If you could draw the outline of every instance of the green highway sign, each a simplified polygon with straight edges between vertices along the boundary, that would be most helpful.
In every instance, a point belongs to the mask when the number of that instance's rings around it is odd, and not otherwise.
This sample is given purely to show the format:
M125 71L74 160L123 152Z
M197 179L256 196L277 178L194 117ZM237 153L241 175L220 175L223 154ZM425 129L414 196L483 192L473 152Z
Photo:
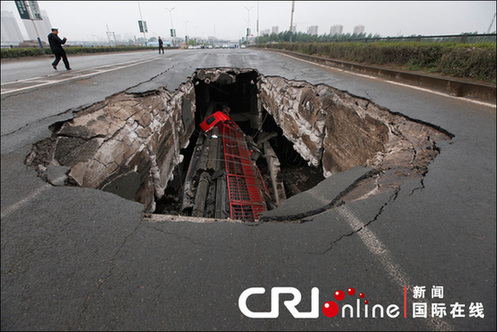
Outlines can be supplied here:
M21 19L31 19L28 9L26 5L25 1L15 1L16 5L20 15Z

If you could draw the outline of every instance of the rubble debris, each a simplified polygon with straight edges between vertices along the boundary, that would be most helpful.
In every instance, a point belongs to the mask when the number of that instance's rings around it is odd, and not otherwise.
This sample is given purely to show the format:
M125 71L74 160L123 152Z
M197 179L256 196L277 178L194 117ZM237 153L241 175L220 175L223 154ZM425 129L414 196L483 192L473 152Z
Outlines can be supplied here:
M260 219L263 221L270 221L293 220L299 219L314 215L322 212L334 205L337 200L341 198L342 193L346 192L352 188L357 182L374 174L374 169L361 166L357 166L329 177L310 189L297 195L291 197L281 203L282 209L276 209L263 213Z
M265 159L268 166L271 182L272 187L274 195L275 205L278 206L280 202L286 199L286 195L281 174L280 163L278 158L274 150L268 141L264 141L263 146Z

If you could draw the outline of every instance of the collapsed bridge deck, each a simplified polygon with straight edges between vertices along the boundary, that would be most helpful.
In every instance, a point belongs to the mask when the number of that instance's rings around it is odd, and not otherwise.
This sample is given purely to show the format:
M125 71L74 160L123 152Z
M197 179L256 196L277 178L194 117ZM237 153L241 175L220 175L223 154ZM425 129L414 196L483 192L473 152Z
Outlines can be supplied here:
M146 213L151 213L221 219L233 218L256 221L261 209L272 210L289 198L316 186L323 179L358 166L372 167L376 175L364 179L341 197L341 201L348 202L398 188L406 179L425 176L430 162L440 153L436 141L449 139L453 136L441 128L395 113L373 102L323 84L313 85L307 82L289 80L282 77L265 76L252 69L226 68L197 69L174 93L163 88L142 94L124 92L78 110L72 119L51 124L52 135L34 144L25 164L33 166L40 177L52 184L54 171L65 174L64 185L101 189L141 203ZM201 123L224 107L231 107L229 118L212 128L208 135L199 130ZM235 126L224 126L224 121ZM233 146L237 152L230 151Z

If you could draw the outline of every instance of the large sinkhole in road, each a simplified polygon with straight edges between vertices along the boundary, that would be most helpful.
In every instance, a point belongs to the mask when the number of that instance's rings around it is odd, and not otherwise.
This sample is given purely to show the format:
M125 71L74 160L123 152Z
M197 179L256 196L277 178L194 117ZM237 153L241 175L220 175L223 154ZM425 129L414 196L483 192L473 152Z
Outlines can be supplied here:
M421 184L430 162L441 152L435 142L452 138L451 134L440 128L396 113L367 100L323 84L313 85L304 81L294 81L274 76L264 76L254 69L226 68L200 68L173 92L163 88L143 93L123 92L74 112L72 120L55 123L51 126L52 136L34 144L25 164L33 166L41 177L54 185L68 185L100 189L142 203L146 214L181 215L186 221L195 218L206 220L264 220L265 213L279 211L291 196L298 197L317 188L322 182L359 166L371 170L353 181L323 206L330 209L338 200L341 204L399 188L407 179L418 178Z

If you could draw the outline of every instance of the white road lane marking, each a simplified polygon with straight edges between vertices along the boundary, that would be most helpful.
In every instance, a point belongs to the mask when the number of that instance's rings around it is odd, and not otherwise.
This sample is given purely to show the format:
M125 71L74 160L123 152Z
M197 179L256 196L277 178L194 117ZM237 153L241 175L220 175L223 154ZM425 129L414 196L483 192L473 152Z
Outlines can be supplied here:
M16 92L37 88L43 86L49 85L56 84L67 81L80 79L86 77L98 75L104 73L126 68L142 64L156 60L156 59L160 57L154 57L147 60L134 61L130 63L126 63L119 65L111 65L113 66L107 65L101 67L84 69L86 70L92 70L92 72L85 74L78 75L60 79L37 84L26 87L19 88L15 89L5 89L0 93L3 95ZM2 85L11 84L21 83L32 82L33 79L26 79L2 84ZM101 69L101 68L112 67L109 69Z
M41 187L37 189L33 192L21 200L7 207L1 211L1 217L2 219L6 217L12 213L16 211L22 207L26 204L34 199L46 190L53 187L53 186L47 183ZM67 176L64 175L54 180L53 182L58 182L62 180Z
M347 206L343 205L335 209L344 218L360 238L367 248L380 263L382 267L396 284L402 289L406 286L412 293L413 285L408 275L401 267L401 266L395 263L389 250L386 245L382 243L372 231L361 222L355 214ZM449 323L443 321L437 317L432 317L429 315L425 322L426 322L431 330L453 330ZM430 301L425 299L427 304L430 309L431 305Z

